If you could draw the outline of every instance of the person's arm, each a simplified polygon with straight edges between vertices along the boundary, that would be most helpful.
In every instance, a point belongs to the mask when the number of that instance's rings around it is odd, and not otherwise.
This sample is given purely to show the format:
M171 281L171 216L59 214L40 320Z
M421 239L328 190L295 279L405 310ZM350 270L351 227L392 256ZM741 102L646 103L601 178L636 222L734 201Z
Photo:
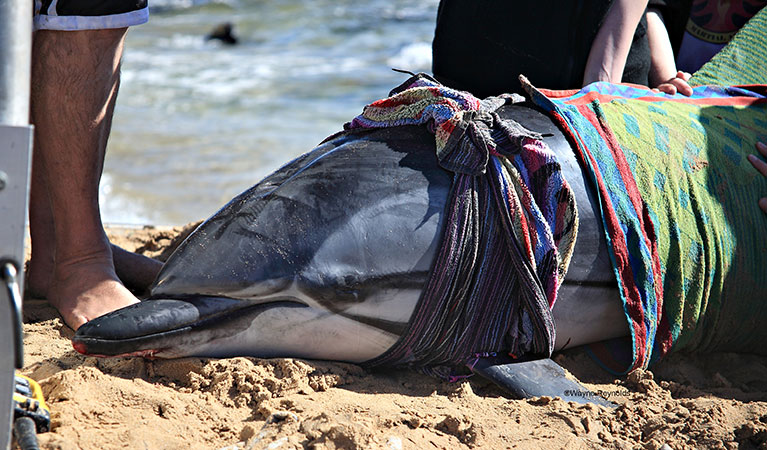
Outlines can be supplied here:
M751 163L763 176L767 177L767 163L766 163L756 155L750 154L752 155L748 155L748 159ZM758 151L763 157L767 158L767 145L762 142L758 142L756 145ZM767 198L762 197L758 203L760 208L767 214Z
M692 95L692 89L687 82L691 75L681 71L677 71L673 51L665 24L661 15L657 9L650 8L647 12L647 34L651 57L651 68L649 74L649 86L671 95L678 93L688 96Z
M648 4L648 0L616 0L610 9L592 44L584 73L584 85L597 81L605 81L617 83L621 82L622 77L627 58L633 39L635 31Z

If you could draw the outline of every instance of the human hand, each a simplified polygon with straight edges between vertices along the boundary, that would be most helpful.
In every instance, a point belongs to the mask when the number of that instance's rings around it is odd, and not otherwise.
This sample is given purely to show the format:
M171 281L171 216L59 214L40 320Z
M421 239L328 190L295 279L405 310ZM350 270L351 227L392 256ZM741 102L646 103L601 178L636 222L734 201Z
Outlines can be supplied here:
M767 177L767 164L761 159L753 154L748 155L748 159L751 163L763 176ZM759 152L763 157L767 158L767 146L764 142L759 142L755 145ZM758 203L761 209L767 214L767 198L762 197Z
M693 92L692 87L687 83L691 77L691 74L682 71L678 71L676 76L660 84L653 90L657 92L660 91L672 95L679 93L686 96L691 96Z

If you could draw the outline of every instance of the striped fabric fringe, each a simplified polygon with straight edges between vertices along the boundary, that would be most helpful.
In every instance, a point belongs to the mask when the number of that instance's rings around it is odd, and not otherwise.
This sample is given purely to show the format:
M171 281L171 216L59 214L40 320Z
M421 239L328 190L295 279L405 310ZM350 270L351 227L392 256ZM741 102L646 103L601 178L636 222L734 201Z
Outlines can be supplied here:
M571 257L577 231L577 212L573 194L562 176L555 156L537 134L510 120L501 119L495 111L502 106L519 100L517 96L493 97L480 101L469 94L444 87L427 75L418 74L392 92L390 97L367 106L361 115L345 126L346 130L424 124L435 134L437 157L441 166L454 174L441 245L428 282L405 332L394 346L381 356L365 363L369 367L384 366L406 366L449 379L483 354L504 353L512 355L550 355L555 341L555 330L551 310Z

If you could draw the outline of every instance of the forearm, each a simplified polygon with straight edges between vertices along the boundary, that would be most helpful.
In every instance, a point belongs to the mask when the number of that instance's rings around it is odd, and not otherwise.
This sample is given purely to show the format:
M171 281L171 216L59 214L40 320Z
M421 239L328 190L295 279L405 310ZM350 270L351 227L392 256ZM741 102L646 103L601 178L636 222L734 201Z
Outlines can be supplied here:
M584 85L597 81L620 82L636 29L648 4L648 0L616 0L610 9L591 47L587 61L583 83Z
M647 12L647 34L651 57L651 66L649 76L650 87L655 87L675 77L677 73L673 51L665 24L661 15L657 10L651 8Z

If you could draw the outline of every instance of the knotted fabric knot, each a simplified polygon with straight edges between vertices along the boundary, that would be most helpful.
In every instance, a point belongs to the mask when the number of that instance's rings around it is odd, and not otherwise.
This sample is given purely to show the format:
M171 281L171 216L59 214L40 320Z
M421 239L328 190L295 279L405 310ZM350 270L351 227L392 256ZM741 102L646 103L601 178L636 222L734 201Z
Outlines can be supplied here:
M540 134L530 131L513 121L501 119L496 112L501 106L525 101L520 95L506 94L480 101L469 93L445 87L426 74L418 74L390 92L390 97L376 101L365 107L362 114L345 125L345 129L366 128L376 128L384 126L413 125L426 125L436 138L436 154L441 166L450 172L472 175L485 174L489 154L506 155L520 151L523 138L541 139Z

